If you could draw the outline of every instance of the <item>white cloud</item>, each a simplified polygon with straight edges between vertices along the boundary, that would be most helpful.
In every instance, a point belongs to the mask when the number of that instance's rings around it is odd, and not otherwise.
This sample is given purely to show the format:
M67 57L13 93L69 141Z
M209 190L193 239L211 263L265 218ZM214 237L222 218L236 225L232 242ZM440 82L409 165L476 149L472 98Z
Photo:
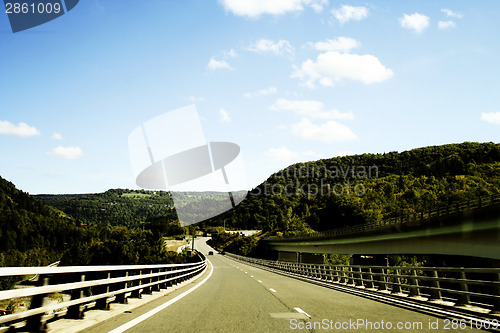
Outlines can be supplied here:
M225 51L223 54L225 58L231 58L236 57L237 54L235 50L233 49L228 50L230 51Z
M417 33L421 33L428 27L430 22L430 18L428 16L421 14L417 13L413 13L415 14L407 15L409 14L404 14L402 18L400 18L400 23L403 28L415 31Z
M267 39L261 39L247 47L247 50L254 52L263 53L271 53L275 55L281 55L288 54L293 55L294 49L292 45L288 41L284 40L280 40L277 42Z
M296 12L304 10L304 6L309 6L317 12L322 11L324 5L328 4L328 0L218 0L224 7L226 11L229 11L238 16L245 16L251 18L258 18L261 14L282 15L288 12Z
M249 92L243 94L244 97L248 98L260 96L267 96L278 93L277 92L277 88L275 87L270 87L272 86L268 87L269 88L259 90L256 92L251 93Z
M64 139L62 135L59 133L55 133L57 132L53 133L52 138L53 139L58 140L62 140Z
M301 67L294 66L294 71L290 77L305 81L305 85L311 88L315 87L316 82L323 86L333 86L337 83L346 80L362 81L365 84L370 84L386 80L393 76L393 71L387 68L381 64L377 57L371 55L345 54L331 51L319 55L316 61L309 59L302 63Z
M343 141L349 141L356 140L357 137L348 126L331 120L319 125L314 124L308 118L304 118L298 123L291 125L292 133L296 136L306 140L322 141L327 143Z
M314 11L318 13L323 11L324 6L329 4L329 0L314 0L312 1L305 1L305 3L309 5Z
M500 112L493 113L495 112L491 112L489 113L482 113L481 118L481 120L485 121L492 124L500 125Z
M46 154L52 155L56 155L62 157L66 159L77 159L82 157L83 155L83 151L78 147L66 147L58 146Z
M456 24L452 21L439 21L438 24L438 28L442 30L444 30L456 27Z
M0 135L4 135L22 137L26 137L37 136L41 134L39 130L32 126L30 126L23 122L18 123L17 125L13 124L8 121L0 121Z
M362 6L356 7L349 5L343 5L338 9L334 9L330 11L336 19L342 24L346 23L350 21L359 21L364 19L368 16L369 12L368 8Z
M219 115L220 115L219 120L219 121L223 123L227 123L231 122L231 120L230 116L228 112L222 108L220 108Z
M284 162L296 159L300 157L300 153L294 152L283 146L284 147L278 148L272 148L265 152L265 155L271 159L277 161Z
M350 120L354 119L354 114L351 112L342 113L335 109L329 110L325 110L324 104L322 102L311 100L288 100L280 98L269 109L276 110L280 110L291 111L299 115L314 119L329 119Z
M332 51L345 52L349 52L353 49L358 48L361 44L356 40L352 38L346 37L338 37L334 39L328 39L324 41L313 43L307 43L315 49L319 51Z
M211 70L224 69L233 70L233 68L224 60L220 61L216 60L213 58L211 58L207 66L207 68Z
M441 9L441 12L445 13L447 17L458 18L462 18L463 16L463 14L462 13L454 12L452 10L444 8L445 9Z

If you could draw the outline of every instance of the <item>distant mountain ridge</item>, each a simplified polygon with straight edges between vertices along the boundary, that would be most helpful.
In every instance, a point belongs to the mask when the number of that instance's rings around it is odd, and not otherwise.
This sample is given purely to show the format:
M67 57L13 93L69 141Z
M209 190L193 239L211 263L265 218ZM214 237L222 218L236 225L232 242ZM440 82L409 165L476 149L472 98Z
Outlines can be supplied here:
M173 202L169 192L161 191L132 190L122 189L111 189L105 192L92 194L40 195L34 196L46 204L55 207L60 210L85 223L90 224L117 226L123 226L133 228L141 227L141 223L161 216L174 221L177 217L173 206Z
M369 222L434 208L491 194L500 194L500 144L465 142L464 143L425 147L402 152L392 152L380 154L359 154L294 164L273 174L264 182L251 191L248 197L237 207L205 223L209 225L221 225L225 221L226 227L245 229L259 229L287 234L291 234L330 229Z

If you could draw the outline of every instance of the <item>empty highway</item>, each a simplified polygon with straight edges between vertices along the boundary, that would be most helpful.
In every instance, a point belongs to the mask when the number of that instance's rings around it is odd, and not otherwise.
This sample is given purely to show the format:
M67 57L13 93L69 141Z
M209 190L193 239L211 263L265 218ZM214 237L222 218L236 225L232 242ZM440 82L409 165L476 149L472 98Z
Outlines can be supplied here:
M231 260L219 254L207 256L210 262L208 269L200 278L175 291L130 312L121 314L84 331L93 333L112 332L275 332L371 332L385 330L396 332L461 332L465 329L455 328L453 322L425 314L398 307L286 277ZM205 243L206 239L199 239L196 247L206 255L210 249ZM183 297L178 297L195 286L199 286ZM476 331L468 325L466 331Z

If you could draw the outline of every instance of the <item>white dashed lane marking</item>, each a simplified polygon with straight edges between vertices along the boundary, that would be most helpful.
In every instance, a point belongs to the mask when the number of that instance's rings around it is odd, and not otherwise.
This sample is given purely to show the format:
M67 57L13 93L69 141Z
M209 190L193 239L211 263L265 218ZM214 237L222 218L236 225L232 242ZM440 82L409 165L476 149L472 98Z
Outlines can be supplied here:
M311 318L311 316L305 312L305 311L298 307L293 308L299 313L301 313L305 315L310 318Z

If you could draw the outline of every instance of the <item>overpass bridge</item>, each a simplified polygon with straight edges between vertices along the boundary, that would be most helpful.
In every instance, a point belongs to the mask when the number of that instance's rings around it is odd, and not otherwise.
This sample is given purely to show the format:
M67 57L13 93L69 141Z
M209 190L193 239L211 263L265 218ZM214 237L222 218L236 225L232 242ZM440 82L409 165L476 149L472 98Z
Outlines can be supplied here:
M478 199L440 208L431 211L406 215L386 220L311 234L279 238L270 236L266 241L272 249L280 252L280 256L284 258L286 254L292 253L296 256L288 256L288 260L295 258L300 261L300 253L362 254L366 255L383 254L431 254L458 255L500 259L500 196L486 196Z

